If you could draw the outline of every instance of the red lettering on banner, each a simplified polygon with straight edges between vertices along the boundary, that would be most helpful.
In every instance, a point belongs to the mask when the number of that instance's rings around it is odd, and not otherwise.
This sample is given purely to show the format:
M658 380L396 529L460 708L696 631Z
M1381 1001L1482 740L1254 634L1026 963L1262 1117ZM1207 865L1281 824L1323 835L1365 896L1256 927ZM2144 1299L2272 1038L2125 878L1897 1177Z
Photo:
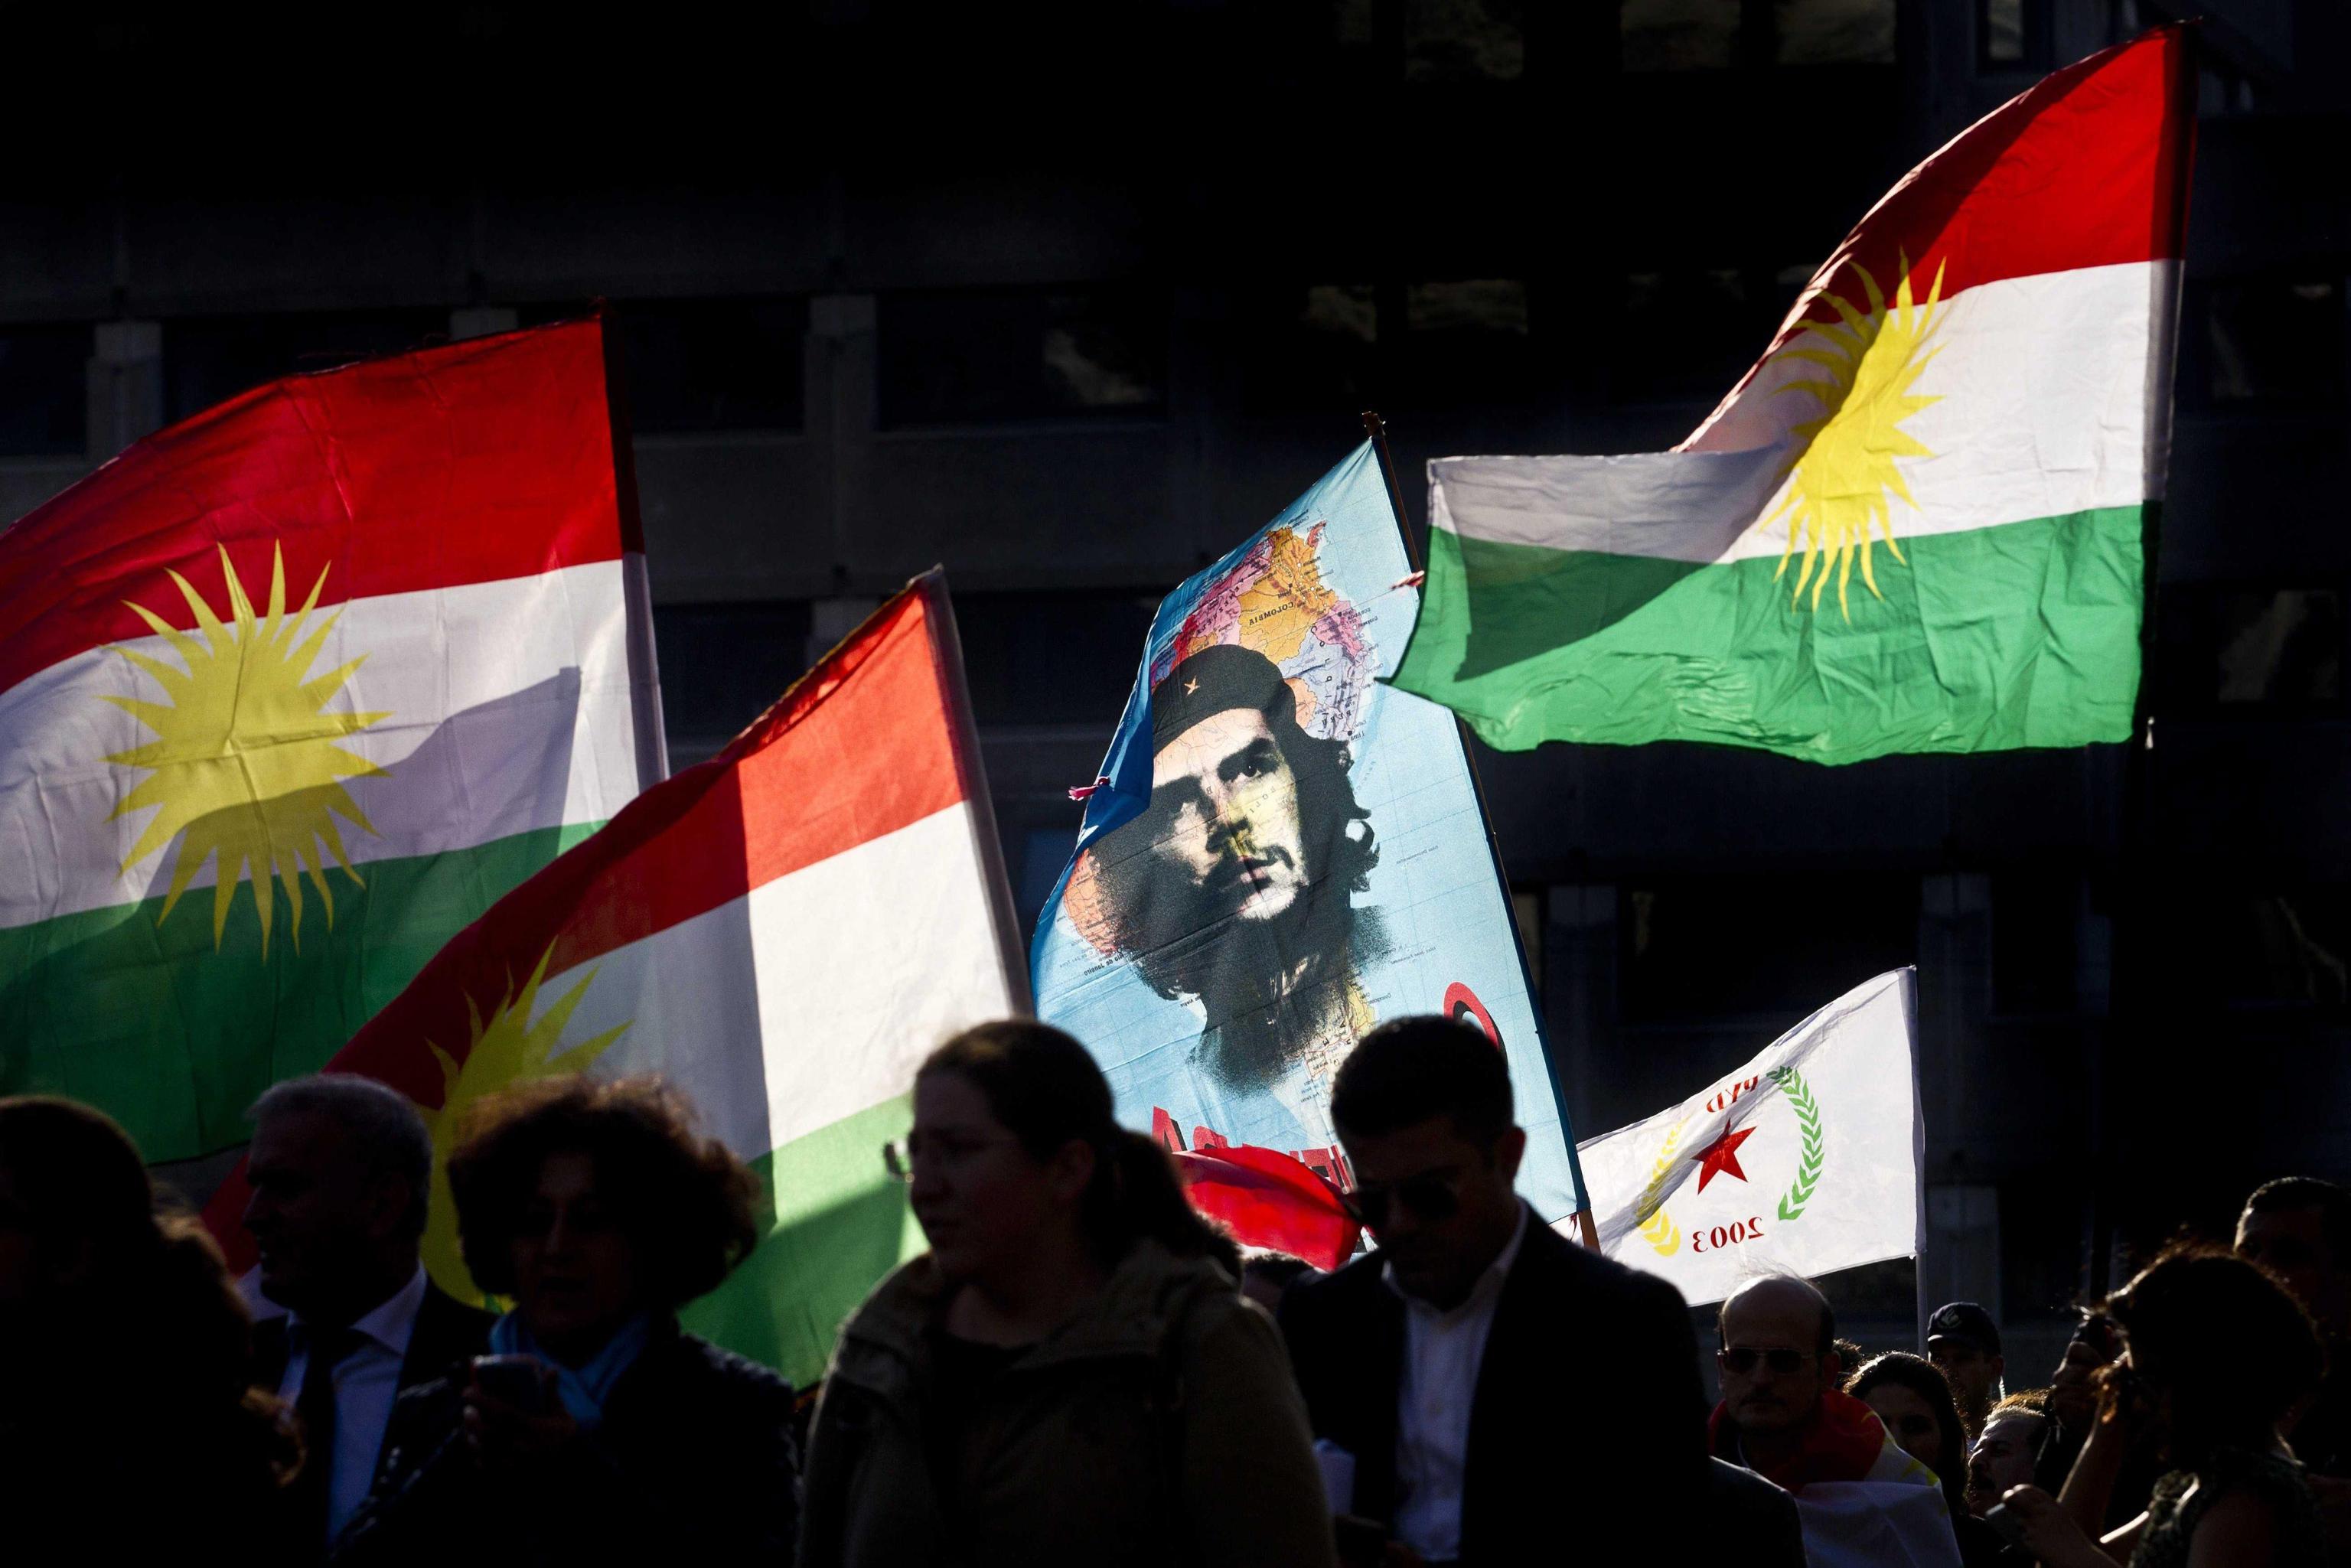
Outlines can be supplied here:
M1761 1081L1759 1077L1751 1077L1742 1082L1736 1082L1718 1092L1707 1101L1705 1108L1708 1113L1719 1113L1734 1105L1744 1094L1754 1092Z
M1352 1169L1347 1161L1343 1148L1337 1145L1294 1151L1291 1155L1342 1191L1351 1190L1353 1186Z
M1760 1217L1751 1217L1742 1221L1735 1221L1729 1226L1718 1225L1703 1230L1693 1230L1690 1235L1692 1252L1697 1253L1722 1249L1729 1246L1742 1246L1764 1235Z
M1153 1140L1171 1153L1186 1151L1186 1145L1179 1126L1169 1113L1162 1108L1155 1107L1152 1134Z
M1196 1125L1193 1134L1194 1150L1231 1147L1230 1141L1219 1134L1207 1127Z

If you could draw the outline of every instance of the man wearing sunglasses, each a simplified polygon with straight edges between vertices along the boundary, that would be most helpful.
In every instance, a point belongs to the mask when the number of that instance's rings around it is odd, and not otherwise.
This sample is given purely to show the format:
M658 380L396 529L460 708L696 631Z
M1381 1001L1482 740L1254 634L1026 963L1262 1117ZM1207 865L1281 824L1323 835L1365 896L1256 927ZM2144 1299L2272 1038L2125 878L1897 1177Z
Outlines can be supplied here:
M1811 1282L1789 1276L1765 1276L1742 1284L1721 1304L1718 1318L1722 1347L1717 1354L1723 1398L1710 1423L1709 1438L1715 1458L1750 1469L1794 1495L1811 1568L1855 1568L1887 1563L1960 1568L1959 1546L1936 1476L1896 1447L1870 1406L1837 1387L1844 1371L1831 1304Z
M1336 1072L1331 1111L1357 1179L1348 1201L1380 1249L1329 1276L1292 1286L1280 1317L1317 1437L1352 1457L1352 1497L1333 1500L1427 1563L1512 1563L1545 1548L1574 1556L1578 1535L1601 1530L1600 1512L1657 1529L1713 1493L1703 1449L1704 1406L1694 1334L1681 1297L1667 1282L1626 1269L1562 1238L1519 1200L1512 1186L1527 1136L1516 1124L1505 1059L1479 1030L1437 1017L1399 1019L1368 1033Z

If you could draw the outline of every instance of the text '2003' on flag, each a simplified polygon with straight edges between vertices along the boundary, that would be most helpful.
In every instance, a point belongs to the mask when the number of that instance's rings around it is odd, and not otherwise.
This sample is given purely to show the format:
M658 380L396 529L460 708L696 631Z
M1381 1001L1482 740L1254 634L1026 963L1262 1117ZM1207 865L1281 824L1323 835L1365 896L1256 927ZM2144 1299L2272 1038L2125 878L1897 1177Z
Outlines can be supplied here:
M459 1298L481 1299L464 1266L442 1169L466 1107L517 1081L569 1074L658 1073L693 1099L705 1127L760 1173L771 1205L767 1236L746 1263L684 1315L688 1326L802 1383L821 1375L839 1323L886 1272L922 1246L903 1192L884 1173L882 1147L909 1130L913 1074L924 1056L961 1027L1027 1009L1027 990L941 576L933 572L891 600L720 754L644 792L600 831L505 896L447 945L334 1059L329 1069L386 1082L424 1110L434 1134L436 1186L424 1260L436 1282ZM251 1247L236 1222L247 1190L240 1171L216 1195L206 1217L237 1261Z
M1455 708L1490 746L1519 750L1550 740L1636 744L1667 738L1733 743L1831 764L1898 752L1969 752L2126 739L2138 686L2146 531L2161 497L2168 439L2171 352L2193 129L2193 80L2183 28L2166 26L2054 74L1953 140L1883 197L1813 277L1761 361L1688 439L1670 452L1613 456L1459 457L1431 464L1427 602L1396 684Z
M664 771L632 478L608 392L605 323L590 319L272 382L148 438L0 535L0 1093L57 1092L100 1107L122 1122L150 1160L184 1159L244 1142L246 1108L274 1080L317 1069L455 932Z

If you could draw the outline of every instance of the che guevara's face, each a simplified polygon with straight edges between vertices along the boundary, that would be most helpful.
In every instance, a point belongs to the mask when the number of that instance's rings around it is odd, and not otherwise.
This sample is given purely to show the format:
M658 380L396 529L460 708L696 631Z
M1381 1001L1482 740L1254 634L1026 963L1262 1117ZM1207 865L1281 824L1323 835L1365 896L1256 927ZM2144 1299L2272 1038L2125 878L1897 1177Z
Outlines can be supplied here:
M1246 921L1277 920L1300 902L1309 881L1296 777L1263 714L1249 709L1231 709L1211 715L1185 730L1155 755L1152 812L1160 820L1151 852L1171 870L1184 875L1206 900Z

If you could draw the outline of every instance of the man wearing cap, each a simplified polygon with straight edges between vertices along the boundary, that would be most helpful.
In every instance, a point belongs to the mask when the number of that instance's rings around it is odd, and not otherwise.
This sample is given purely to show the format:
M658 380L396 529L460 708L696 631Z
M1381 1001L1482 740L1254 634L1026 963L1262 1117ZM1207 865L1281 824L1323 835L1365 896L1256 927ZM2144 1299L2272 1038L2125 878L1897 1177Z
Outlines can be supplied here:
M1926 1352L1951 1385L1967 1434L1971 1440L1980 1432L1990 1409L2004 1395L2003 1379L2005 1364L1999 1331L1988 1311L1977 1302L1957 1301L1939 1307L1928 1320Z
M1308 1081L1325 1081L1347 1051L1376 1021L1357 974L1384 946L1376 915L1352 907L1378 856L1374 834L1349 781L1350 751L1342 740L1315 738L1300 725L1298 695L1270 659L1240 646L1218 643L1183 658L1151 691L1155 775L1150 806L1089 852L1090 871L1113 943L1160 996L1200 1004L1206 1019L1198 1048L1203 1066L1232 1088L1264 1088L1302 1105Z

